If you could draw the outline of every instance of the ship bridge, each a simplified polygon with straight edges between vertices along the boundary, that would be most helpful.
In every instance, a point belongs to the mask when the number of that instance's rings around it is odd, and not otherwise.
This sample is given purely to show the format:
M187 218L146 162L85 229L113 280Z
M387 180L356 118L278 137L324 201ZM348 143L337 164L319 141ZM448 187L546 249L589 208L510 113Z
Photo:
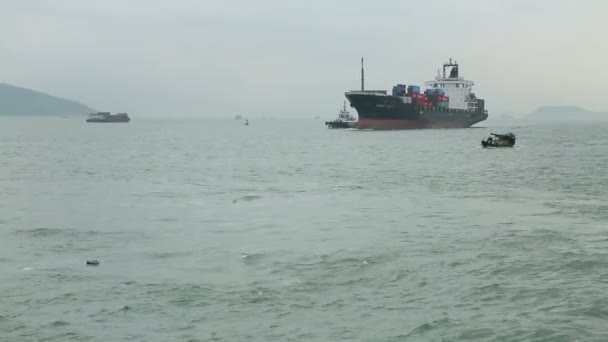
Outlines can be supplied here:
M435 80L425 82L425 86L435 88L444 89L445 95L449 97L449 107L454 109L477 110L477 101L471 90L475 82L467 80L458 76L458 66L457 62L450 59L449 62L443 65L443 74L436 77ZM449 75L445 73L449 69Z

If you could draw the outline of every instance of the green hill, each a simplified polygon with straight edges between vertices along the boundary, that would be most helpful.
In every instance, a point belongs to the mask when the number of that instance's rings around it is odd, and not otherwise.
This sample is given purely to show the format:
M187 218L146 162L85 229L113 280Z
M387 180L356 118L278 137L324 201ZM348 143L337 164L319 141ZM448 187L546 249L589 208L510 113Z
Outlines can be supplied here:
M67 99L57 97L40 92L28 89L0 83L0 115L42 115L46 116L51 115L85 115L92 112L97 111L83 104Z

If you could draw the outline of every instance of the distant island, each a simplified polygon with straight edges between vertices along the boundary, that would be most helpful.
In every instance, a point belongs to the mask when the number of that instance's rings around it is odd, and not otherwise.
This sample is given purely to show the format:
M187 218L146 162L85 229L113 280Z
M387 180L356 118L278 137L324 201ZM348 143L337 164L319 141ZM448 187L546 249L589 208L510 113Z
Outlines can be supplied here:
M97 111L85 105L72 100L57 97L47 94L29 89L13 86L8 84L0 83L0 115L6 116L11 115L42 115L46 116L73 115L85 115L90 113Z
M542 106L532 113L528 114L528 119L535 120L608 120L608 113L598 112L591 111L577 106Z

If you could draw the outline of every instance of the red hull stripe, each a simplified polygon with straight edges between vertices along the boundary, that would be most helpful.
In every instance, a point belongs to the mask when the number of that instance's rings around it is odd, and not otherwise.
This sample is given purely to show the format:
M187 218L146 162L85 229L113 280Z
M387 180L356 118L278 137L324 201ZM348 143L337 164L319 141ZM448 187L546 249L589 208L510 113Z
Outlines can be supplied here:
M461 122L442 121L430 122L423 120L393 120L371 119L359 119L356 125L356 128L363 129L410 129L433 128L464 128L468 126Z

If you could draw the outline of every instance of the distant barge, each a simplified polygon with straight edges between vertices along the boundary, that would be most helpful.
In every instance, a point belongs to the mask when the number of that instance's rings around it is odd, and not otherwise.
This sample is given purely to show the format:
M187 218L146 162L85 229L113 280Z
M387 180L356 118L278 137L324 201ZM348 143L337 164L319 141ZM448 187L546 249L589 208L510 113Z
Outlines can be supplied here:
M110 112L99 112L90 114L86 120L86 122L101 123L125 123L130 121L128 114L124 113L111 114Z

